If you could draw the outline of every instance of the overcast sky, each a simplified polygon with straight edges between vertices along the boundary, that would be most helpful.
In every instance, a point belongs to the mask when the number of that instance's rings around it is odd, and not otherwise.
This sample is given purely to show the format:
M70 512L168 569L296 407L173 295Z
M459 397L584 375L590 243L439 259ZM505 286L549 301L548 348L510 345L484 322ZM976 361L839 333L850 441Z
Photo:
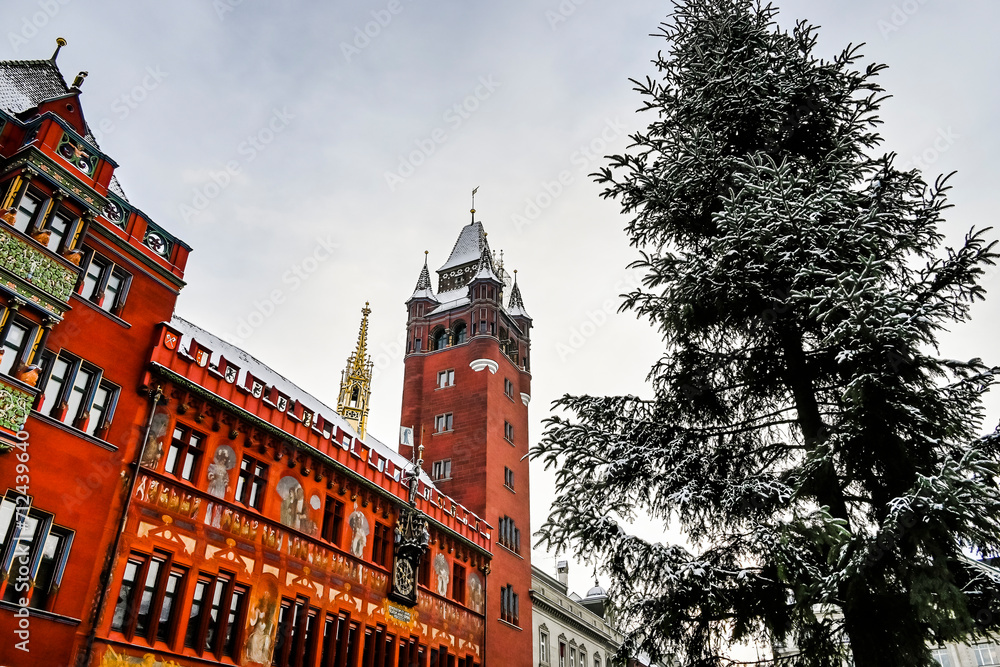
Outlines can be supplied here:
M628 77L644 77L662 41L648 36L671 8L668 2L388 0L340 3L250 0L111 2L41 0L4 4L3 59L49 58L58 35L69 40L58 59L67 82L81 69L91 73L83 86L84 111L103 149L120 164L117 174L131 202L194 248L176 312L219 335L241 340L244 348L329 404L336 404L340 373L354 344L363 303L371 301L370 350L377 363L369 431L387 442L394 441L400 413L404 308L428 249L432 270L443 263L469 214L471 189L481 186L475 203L494 249L503 249L507 271L517 268L527 311L534 317L532 443L538 438L550 401L562 393L645 393L644 376L660 350L659 340L642 321L614 313L619 295L636 281L624 268L635 255L622 231L626 221L585 175L603 164L601 155L623 149L627 133L644 127ZM821 26L820 50L831 56L849 42L866 42L866 59L890 64L881 82L894 97L883 108L885 148L924 162L930 174L958 170L946 232L955 241L970 227L991 225L997 210L998 97L1000 4L935 0L785 0L778 19L785 27L804 17ZM1000 361L993 346L1000 317L996 276L990 276L991 299L975 308L975 320L944 339L944 354ZM533 529L548 514L550 479L537 465L533 470ZM583 593L590 584L589 572L575 566L571 584ZM536 553L535 562L552 572L552 558ZM999 401L991 401L990 428L997 422Z

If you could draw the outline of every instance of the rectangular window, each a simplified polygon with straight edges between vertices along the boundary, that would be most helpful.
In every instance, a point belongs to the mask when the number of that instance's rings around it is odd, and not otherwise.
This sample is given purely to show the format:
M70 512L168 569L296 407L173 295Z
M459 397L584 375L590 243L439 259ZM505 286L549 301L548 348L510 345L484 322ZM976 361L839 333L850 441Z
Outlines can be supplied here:
M943 648L932 649L932 657L940 667L951 667L952 665L951 659L947 649Z
M509 584L501 589L501 620L516 626L519 625L519 603L518 596L513 590L513 586ZM560 659L560 664L563 665L562 655ZM562 643L560 647L562 651Z
M509 398L513 399L514 391L514 385L510 380L505 378L504 383L505 381L505 395Z
M27 597L29 607L46 610L50 608L61 581L73 538L72 531L53 525L54 515L31 507L29 497L8 490L0 503L0 587L6 579L3 600L16 603Z
M452 589L452 598L459 603L464 604L465 600L466 578L466 573L465 568L457 563L453 564Z
M192 481L197 472L201 455L202 443L205 437L185 426L177 426L174 430L173 437L166 457L165 472L175 475L187 481Z
M509 490L514 490L514 472L510 468L506 467L504 469L504 484Z
M340 545L344 518L344 503L332 497L328 496L326 499L322 530L322 538L334 544Z
M504 436L507 441L513 444L514 436L514 428L510 423L505 421L504 424Z
M42 386L42 400L39 408L46 414L86 433L98 437L104 437L113 417L120 389L104 379L102 370L80 359L64 353L55 356L47 352L41 360L46 369Z
M540 661L547 664L549 661L548 635L545 631L539 630L539 651Z
M64 240L75 226L75 218L66 210L60 209L53 213L46 228L50 233L49 239L46 246L51 251L56 252L60 250ZM72 239L67 239L66 244L72 243Z
M514 520L508 516L504 516L499 519L498 540L499 544L507 548L516 553L520 553L520 533L518 528L516 528Z
M235 501L249 507L260 510L267 479L268 469L267 465L251 457L244 454L241 463L235 493Z
M123 634L131 640L137 637L143 638L150 644L157 640L169 643L172 639L175 625L175 602L182 593L182 584L187 571L183 568L170 566L170 554L156 552L152 555L132 553L126 564L112 620L112 629Z
M437 383L438 388L446 388L454 385L454 369L450 369L438 372L437 377L438 382Z
M201 574L196 584L184 645L198 651L199 655L205 652L211 653L219 659L224 655L235 659L239 644L239 638L245 618L248 588L235 582L233 575L221 571L217 576Z
M1000 664L1000 650L995 644L982 644L974 646L974 652L977 663L977 667L992 667Z
M41 201L41 197L30 191L25 191L20 199L17 209L14 227L20 231L26 233L30 225L34 223L39 212L39 208Z
M569 653L569 667L576 667L576 649L571 647Z
M435 417L435 433L441 433L451 431L453 430L453 413L446 413Z
M559 646L559 654L558 667L565 667L566 659L566 644L560 641Z
M28 348L33 345L36 331L36 327L27 321L18 318L11 321L6 337L2 342L2 356L0 356L0 373L13 376L18 370L19 364L25 361L30 350ZM8 317L14 317L13 313L9 313Z
M392 542L392 537L391 532L388 526L380 522L376 521L374 525L373 536L373 546L372 561L377 564L384 567L388 567L389 546Z
M92 253L79 291L80 295L109 313L119 314L124 303L131 282L132 276L109 260L97 254Z
M449 459L439 461L435 461L432 466L432 477L435 481L442 480L447 480L451 478L451 460Z

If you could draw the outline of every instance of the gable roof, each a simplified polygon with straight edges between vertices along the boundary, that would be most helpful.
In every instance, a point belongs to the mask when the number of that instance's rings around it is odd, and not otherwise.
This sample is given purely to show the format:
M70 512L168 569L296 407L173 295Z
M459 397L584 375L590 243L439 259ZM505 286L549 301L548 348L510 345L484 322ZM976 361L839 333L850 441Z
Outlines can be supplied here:
M68 94L69 89L56 64L50 60L32 60L28 61L0 61L0 108L14 116L37 106L44 101Z
M477 221L465 226L461 231L447 261L436 271L439 273L455 267L474 262L479 261L484 246L488 248L488 244L482 222Z

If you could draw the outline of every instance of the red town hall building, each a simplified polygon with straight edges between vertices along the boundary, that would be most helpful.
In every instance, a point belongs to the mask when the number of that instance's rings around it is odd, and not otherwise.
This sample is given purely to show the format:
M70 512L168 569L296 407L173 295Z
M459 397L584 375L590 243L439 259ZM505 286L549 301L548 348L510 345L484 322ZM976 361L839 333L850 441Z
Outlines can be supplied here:
M55 63L59 48L48 61L0 61L0 665L191 666L212 664L329 667L525 667L532 662L528 479L529 327L519 288L494 258L481 223L464 226L434 289L426 262L409 300L400 446L385 444L366 432L372 367L367 351L368 306L363 309L357 345L347 362L336 407L325 404L239 348L173 314L190 248L129 201L114 175L118 164L99 148L84 119L80 90L83 72L68 86Z

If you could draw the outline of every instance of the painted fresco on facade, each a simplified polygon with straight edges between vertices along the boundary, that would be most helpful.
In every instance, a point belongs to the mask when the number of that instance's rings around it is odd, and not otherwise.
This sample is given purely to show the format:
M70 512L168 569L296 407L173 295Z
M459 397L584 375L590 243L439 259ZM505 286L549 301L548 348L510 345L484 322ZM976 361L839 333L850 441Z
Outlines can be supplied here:
M220 445L216 448L213 460L207 467L208 493L223 500L230 485L230 471L236 466L236 455L232 448L227 445Z

